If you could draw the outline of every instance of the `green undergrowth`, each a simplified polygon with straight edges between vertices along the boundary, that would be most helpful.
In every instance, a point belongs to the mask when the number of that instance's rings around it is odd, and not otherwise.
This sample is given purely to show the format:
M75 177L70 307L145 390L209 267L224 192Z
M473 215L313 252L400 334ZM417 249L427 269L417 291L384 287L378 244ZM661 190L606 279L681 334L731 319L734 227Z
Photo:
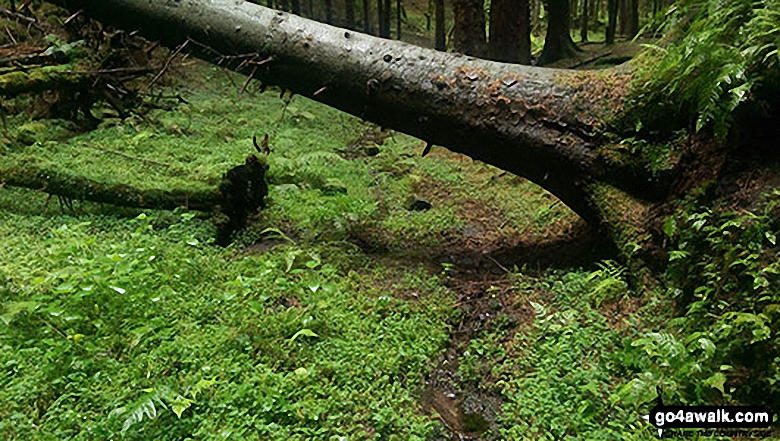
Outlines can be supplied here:
M776 0L730 0L721 2L706 0L686 0L673 5L657 24L667 33L666 41L660 45L648 45L649 50L640 58L635 83L635 95L632 101L632 127L638 132L657 136L659 131L671 133L680 129L692 129L697 132L708 126L718 138L725 138L732 123L735 108L747 101L773 100L777 89L777 68L780 61L780 3Z
M1 321L0 388L0 433L3 439L260 439L362 438L373 435L412 439L426 435L432 424L416 412L415 396L428 363L445 345L452 308L450 294L419 268L394 269L372 264L359 254L338 248L286 245L264 254L246 254L209 245L213 230L210 224L187 213L119 219L110 216L54 217L6 213L0 226L3 309ZM424 293L410 301L401 297L408 291Z
M696 192L668 217L662 229L670 242L669 262L662 284L639 299L628 289L626 268L612 261L603 262L596 271L549 272L532 277L518 272L510 296L497 287L491 298L503 297L501 304L512 304L469 341L459 364L458 378L465 384L477 384L481 393L500 397L504 404L491 434L499 439L627 439L648 440L657 438L653 427L640 419L656 402L659 387L667 404L696 405L724 405L745 404L774 406L778 398L778 364L780 357L777 341L778 295L778 191L762 193L750 206L739 208ZM770 429L760 439L775 439Z
M421 141L396 134L380 143L376 156L350 156L352 141L377 128L297 96L288 103L272 93L238 93L227 74L211 67L196 67L179 92L189 101L172 111L153 111L142 118L106 119L97 130L80 134L68 122L9 117L1 154L4 163L38 161L100 181L150 188L213 189L225 171L253 153L252 136L270 134L268 205L227 249L213 245L216 230L211 214L180 210L152 212L45 196L45 192L0 188L0 403L0 438L7 440L96 439L425 439L440 430L440 422L420 412L419 396L432 363L447 345L456 299L429 266L374 259L355 244L364 238L390 250L424 250L460 233L474 221L456 202L488 199L496 213L506 213L502 233L531 232L572 216L541 189L516 178L500 177L496 169L451 157L420 157ZM432 202L426 211L409 211L407 201L415 196ZM514 196L529 196L525 205Z
M470 341L459 366L458 376L466 382L485 378L480 387L485 393L502 398L503 406L491 435L500 439L522 440L527 439L553 440L558 439L606 440L634 439L641 440L655 439L650 426L639 418L649 407L624 403L616 393L625 378L630 378L630 372L626 370L624 358L631 355L631 339L638 337L638 330L649 325L641 317L645 314L630 306L637 301L630 296L621 265L606 261L598 271L556 271L533 277L516 273L512 297L513 310L527 311L518 318L503 312L475 338ZM655 309L659 306L647 303L644 310Z

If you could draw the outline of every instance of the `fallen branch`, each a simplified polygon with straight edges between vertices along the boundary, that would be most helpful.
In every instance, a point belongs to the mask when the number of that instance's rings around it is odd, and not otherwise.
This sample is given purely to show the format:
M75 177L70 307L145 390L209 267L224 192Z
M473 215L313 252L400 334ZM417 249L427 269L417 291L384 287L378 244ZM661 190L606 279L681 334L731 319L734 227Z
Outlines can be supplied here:
M72 72L72 66L68 65L58 65L56 66L46 66L25 71L17 71L0 75L0 95L7 97L18 95L24 93L31 93L55 89L73 89L82 87L90 80L89 76L79 73Z
M57 169L51 165L34 161L29 161L0 167L0 184L42 191L46 193L69 198L136 208L155 209L173 209L180 207L202 211L211 211L220 203L221 197L218 188L202 191L190 191L178 189L142 189L125 184L106 183Z

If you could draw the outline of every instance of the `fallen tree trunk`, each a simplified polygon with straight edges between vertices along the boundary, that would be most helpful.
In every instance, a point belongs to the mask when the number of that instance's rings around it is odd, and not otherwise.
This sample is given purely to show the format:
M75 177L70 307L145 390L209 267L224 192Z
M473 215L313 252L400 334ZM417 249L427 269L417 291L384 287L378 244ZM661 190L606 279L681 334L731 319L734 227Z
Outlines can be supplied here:
M635 195L633 182L614 178L619 175L601 157L597 132L621 107L628 75L569 71L505 64L429 50L397 41L386 40L319 23L245 2L230 0L190 0L186 2L163 2L140 0L50 0L71 9L81 9L94 18L128 30L140 30L143 35L184 50L267 83L278 85L349 113L456 151L532 180L554 194L591 224L601 223L603 211L590 190L591 184L602 181Z
M44 191L49 194L75 199L137 208L158 209L173 209L181 207L202 211L211 211L223 200L219 189L203 191L195 191L155 189L141 189L125 184L102 182L60 170L48 164L37 162L24 162L22 163L0 166L0 184Z

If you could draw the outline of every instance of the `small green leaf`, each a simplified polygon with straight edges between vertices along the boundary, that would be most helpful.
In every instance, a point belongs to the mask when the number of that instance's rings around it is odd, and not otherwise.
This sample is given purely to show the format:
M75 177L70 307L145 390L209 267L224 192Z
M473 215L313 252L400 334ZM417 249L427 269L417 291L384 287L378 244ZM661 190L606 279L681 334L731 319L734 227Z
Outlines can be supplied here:
M185 398L179 395L176 399L171 402L171 408L178 418L180 418L184 411L190 407L194 402L193 400Z
M718 390L723 394L725 394L724 385L726 380L726 376L722 372L718 372L713 375L704 381L705 384Z
M290 341L294 341L300 336L314 337L318 337L319 336L310 329L306 328L304 328L295 333L290 339Z

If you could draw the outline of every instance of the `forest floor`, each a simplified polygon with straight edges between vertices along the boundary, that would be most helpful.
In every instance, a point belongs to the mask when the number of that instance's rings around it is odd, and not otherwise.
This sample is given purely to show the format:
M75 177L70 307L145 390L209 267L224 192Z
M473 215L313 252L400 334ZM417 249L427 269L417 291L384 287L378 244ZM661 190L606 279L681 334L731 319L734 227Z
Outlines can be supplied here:
M195 65L189 75L166 90L187 99L171 111L154 111L142 118L106 118L97 130L77 135L67 123L52 124L9 116L2 161L21 163L37 158L97 180L151 188L199 189L217 185L223 173L253 152L252 135L270 134L268 204L226 249L213 244L216 228L209 213L137 210L76 201L56 201L37 191L0 188L0 386L0 438L7 440L66 439L519 439L654 439L651 427L639 418L648 406L623 402L621 392L637 373L628 359L631 341L663 317L664 302L634 295L623 278L624 268L610 260L595 234L553 196L526 180L437 147L423 159L423 141L379 128L301 97L283 101L277 92L239 91L243 79L212 67Z

